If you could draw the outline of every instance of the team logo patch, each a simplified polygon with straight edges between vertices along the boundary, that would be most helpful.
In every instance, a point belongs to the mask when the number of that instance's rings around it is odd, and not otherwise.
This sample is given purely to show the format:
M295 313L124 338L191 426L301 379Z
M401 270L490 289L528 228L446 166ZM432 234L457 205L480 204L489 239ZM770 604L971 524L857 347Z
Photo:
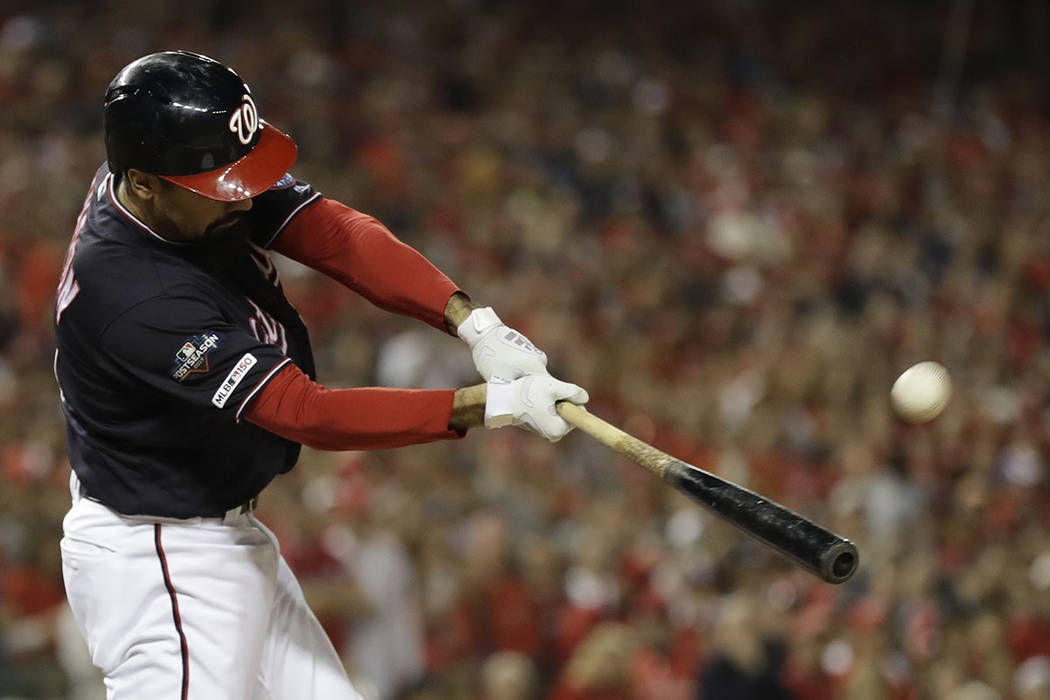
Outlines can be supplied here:
M197 373L206 373L210 370L208 358L208 353L222 343L217 334L209 332L189 338L176 353L174 361L174 368L171 374L172 378L180 382L184 381L189 375Z
M250 353L246 353L236 364L224 380L212 398L212 404L219 408L223 408L235 389L244 378L248 372L257 362L255 356Z

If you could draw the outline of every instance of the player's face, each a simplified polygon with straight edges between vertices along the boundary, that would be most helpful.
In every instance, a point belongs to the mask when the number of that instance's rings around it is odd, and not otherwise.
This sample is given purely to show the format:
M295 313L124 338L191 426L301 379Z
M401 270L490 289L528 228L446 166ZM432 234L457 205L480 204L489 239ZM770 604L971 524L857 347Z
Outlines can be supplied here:
M252 199L233 202L222 202L207 198L154 176L131 174L128 179L128 185L136 201L138 212L147 224L165 239L182 242L202 242L229 233L252 206Z
M252 199L233 202L223 202L210 199L162 180L164 185L156 198L155 211L157 225L165 229L157 232L172 240L187 241L197 241L224 234L234 227L245 213L252 208Z

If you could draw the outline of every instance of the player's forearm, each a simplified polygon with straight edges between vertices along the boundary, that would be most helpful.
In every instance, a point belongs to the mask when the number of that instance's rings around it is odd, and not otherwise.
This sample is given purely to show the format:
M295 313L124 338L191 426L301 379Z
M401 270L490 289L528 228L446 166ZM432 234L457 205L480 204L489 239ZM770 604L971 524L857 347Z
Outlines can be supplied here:
M397 239L388 229L375 219L333 200L323 198L298 214L274 243L274 250L322 272L344 284L385 310L416 318L442 330L447 329L444 311L450 296L458 290L455 284L416 250Z
M457 291L451 295L445 306L444 313L445 326L450 334L455 335L459 326L463 323L474 309L477 308L463 292Z
M355 450L384 449L460 437L469 428L483 423L484 390L480 398L482 418L476 418L478 395L468 390L418 390L377 388L327 389L313 382L295 366L290 364L269 382L245 410L243 418L282 437L317 449L330 450Z
M464 433L470 428L484 426L486 400L487 396L485 383L456 390L453 399L452 411L449 421L449 428L459 433Z

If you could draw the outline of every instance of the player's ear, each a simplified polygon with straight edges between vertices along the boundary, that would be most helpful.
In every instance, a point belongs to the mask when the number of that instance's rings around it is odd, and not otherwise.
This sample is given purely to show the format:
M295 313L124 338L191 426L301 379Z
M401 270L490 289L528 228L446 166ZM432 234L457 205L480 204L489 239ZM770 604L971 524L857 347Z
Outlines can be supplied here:
M162 188L162 183L161 179L154 175L135 169L128 169L125 174L129 188L135 196L141 199L152 199Z

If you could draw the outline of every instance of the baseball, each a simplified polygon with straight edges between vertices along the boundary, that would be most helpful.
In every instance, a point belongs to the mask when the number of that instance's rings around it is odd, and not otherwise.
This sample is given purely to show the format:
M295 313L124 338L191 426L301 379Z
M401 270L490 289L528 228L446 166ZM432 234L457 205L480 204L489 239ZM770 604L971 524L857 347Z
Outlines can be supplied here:
M948 372L944 366L934 361L925 361L914 365L903 372L893 384L890 394L894 410L901 418L912 423L923 423L931 420L941 413L949 401L951 394L951 381Z

